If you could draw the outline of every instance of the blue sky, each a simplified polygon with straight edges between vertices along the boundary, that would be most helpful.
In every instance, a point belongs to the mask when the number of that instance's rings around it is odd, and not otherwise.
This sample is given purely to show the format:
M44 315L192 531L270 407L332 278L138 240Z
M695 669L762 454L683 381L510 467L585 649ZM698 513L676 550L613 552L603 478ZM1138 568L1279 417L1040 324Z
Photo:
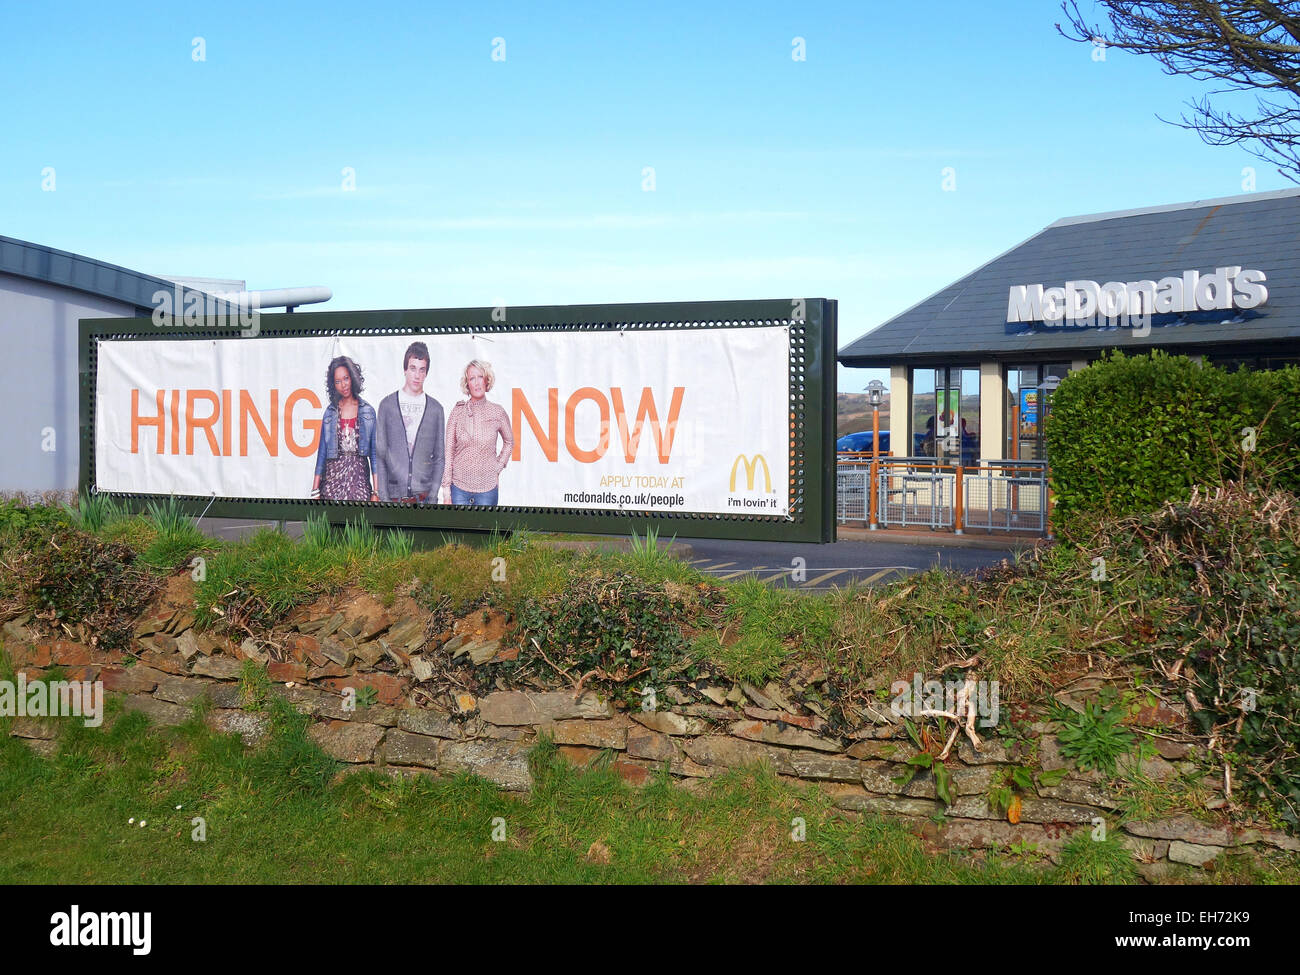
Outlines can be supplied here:
M841 346L1062 216L1238 194L1250 166L1259 192L1292 185L1241 148L1214 148L1155 116L1175 117L1203 84L1165 76L1154 63L1065 41L1052 26L1062 15L1054 2L939 2L923 7L857 1L848 4L690 3L276 4L65 4L54 10L10 3L1 17L0 72L7 98L0 150L0 232L152 273L246 279L252 289L324 283L335 291L329 309L820 296L839 299ZM841 390L858 390L873 373L841 370ZM806 61L791 58L795 37L805 40ZM55 190L42 190L44 168L54 168ZM504 38L505 60L493 60L494 38ZM345 166L355 171L355 190L343 189ZM206 60L193 60L195 37L202 38ZM944 168L953 169L956 189L944 190ZM644 190L646 166L654 169L654 190Z

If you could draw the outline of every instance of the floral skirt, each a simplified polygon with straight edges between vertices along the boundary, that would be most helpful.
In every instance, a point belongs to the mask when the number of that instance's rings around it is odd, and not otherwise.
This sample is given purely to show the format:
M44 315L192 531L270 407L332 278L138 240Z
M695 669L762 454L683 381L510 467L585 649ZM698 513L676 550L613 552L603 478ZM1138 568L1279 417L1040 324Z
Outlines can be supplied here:
M368 475L368 463L365 457L353 454L341 456L326 462L320 486L320 496L322 500L357 501L368 501L372 493Z

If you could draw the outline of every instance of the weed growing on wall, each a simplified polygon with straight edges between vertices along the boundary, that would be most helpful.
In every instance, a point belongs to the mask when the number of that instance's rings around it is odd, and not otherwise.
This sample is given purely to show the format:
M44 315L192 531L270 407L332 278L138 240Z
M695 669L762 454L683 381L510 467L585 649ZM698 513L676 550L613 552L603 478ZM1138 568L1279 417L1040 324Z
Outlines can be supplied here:
M1062 756L1076 761L1080 769L1087 770L1095 769L1112 776L1116 774L1118 759L1134 748L1137 742L1133 734L1121 725L1126 711L1118 706L1105 711L1097 700L1087 700L1082 714L1058 704L1053 708L1052 718L1060 723L1058 734Z
M697 592L670 583L654 585L625 572L600 573L576 580L573 587L558 597L524 600L516 614L523 650L519 660L535 663L543 652L553 667L624 696L630 704L640 702L640 694L633 688L646 684L663 687L668 682L691 680L696 676L696 664L689 653L684 628L694 622L701 608Z
M71 527L58 527L51 533L46 526L27 528L24 548L11 554L18 599L25 608L50 625L85 625L91 644L106 649L127 649L130 644L135 619L159 585L151 574L137 566L136 554L129 546L102 540L93 535Z
M16 499L6 499L0 502L0 538L9 543L18 543L25 533L30 530L38 534L52 532L72 525L72 517L68 509L58 506L34 505L30 506Z

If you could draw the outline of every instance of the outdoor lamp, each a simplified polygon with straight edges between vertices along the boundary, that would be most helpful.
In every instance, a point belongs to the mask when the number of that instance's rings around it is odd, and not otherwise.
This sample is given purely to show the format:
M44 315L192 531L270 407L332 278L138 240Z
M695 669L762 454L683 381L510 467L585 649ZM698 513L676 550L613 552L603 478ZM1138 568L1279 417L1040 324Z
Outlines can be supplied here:
M1050 395L1059 386L1061 381L1059 377L1053 376L1047 376L1036 388L1042 392L1042 402L1041 406L1043 423L1046 423L1050 406ZM1044 442L1044 460L1047 460L1046 445Z
M872 461L869 482L870 510L869 527L872 531L877 529L877 480L880 445L879 420L879 407L882 403L885 384L878 379L873 379L866 388L870 402L873 408L872 419Z
M1055 376L1047 376L1043 380L1036 388L1042 392L1042 402L1041 406L1043 421L1046 422L1048 410L1050 406L1050 397L1060 384L1060 378Z

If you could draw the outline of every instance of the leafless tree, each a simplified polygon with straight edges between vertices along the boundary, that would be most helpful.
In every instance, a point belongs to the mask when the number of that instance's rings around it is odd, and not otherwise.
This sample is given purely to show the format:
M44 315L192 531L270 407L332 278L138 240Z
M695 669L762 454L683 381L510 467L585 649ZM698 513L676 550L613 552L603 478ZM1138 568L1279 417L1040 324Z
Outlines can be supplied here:
M1055 25L1067 39L1154 57L1168 74L1223 83L1198 100L1192 100L1178 125L1198 132L1211 145L1242 144L1250 153L1277 166L1286 178L1300 183L1300 3L1251 0L1217 3L1200 0L1170 0L1166 2L1123 2L1119 0L1096 0L1109 18L1109 30L1087 22L1075 0L1067 0L1061 5L1069 26ZM1255 92L1254 110L1244 109L1231 93ZM1216 104L1210 95L1229 96ZM1231 102L1237 109L1227 108L1223 101Z

